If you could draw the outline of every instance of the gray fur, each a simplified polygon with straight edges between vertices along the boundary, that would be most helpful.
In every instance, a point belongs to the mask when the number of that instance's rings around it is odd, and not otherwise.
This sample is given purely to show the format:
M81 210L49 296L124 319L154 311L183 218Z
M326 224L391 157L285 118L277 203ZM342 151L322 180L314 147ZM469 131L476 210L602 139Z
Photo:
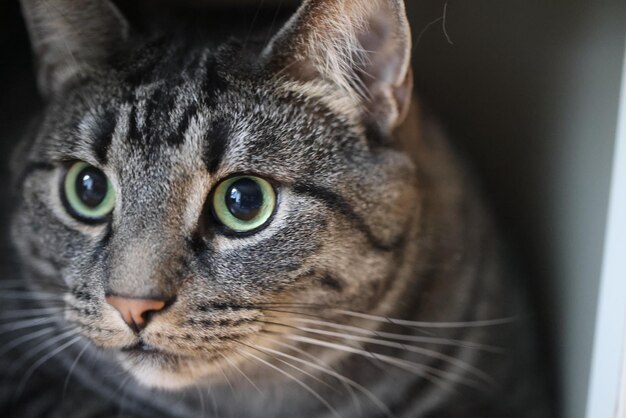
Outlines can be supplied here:
M85 11L109 9L107 0L87 0L79 17L71 0L51 0L44 2L22 1L43 73L49 73L51 56L56 74L72 74L73 82L58 81L44 88L49 100L33 142L15 157L21 199L13 220L13 235L33 297L37 288L49 292L34 304L56 308L55 331L30 344L41 344L70 327L82 335L24 383L13 409L26 416L109 416L121 408L123 416L230 416L234 417L355 416L450 417L547 416L522 291L503 260L501 245L472 185L440 132L399 89L410 88L410 71L397 62L408 62L409 41L404 31L370 44L403 55L391 68L370 68L372 74L383 74L381 83L364 83L384 104L376 107L369 96L353 95L322 72L285 72L281 66L325 51L306 49L307 36L300 37L295 49L277 50L289 34L320 24L313 10L338 3L331 0L309 0L269 47L244 45L235 40L215 47L201 37L136 35L117 45L114 60L107 35L127 32L121 15L85 15ZM241 172L268 178L278 189L278 208L269 225L253 235L237 237L223 233L206 207L210 193L222 179ZM69 161L83 160L105 171L118 195L110 223L87 225L69 216L60 199L60 185ZM74 57L82 62L78 73L39 48L37 25L59 17L42 4L61 5L70 22L87 20L103 30L92 47L103 49L84 55L78 41ZM166 310L155 315L138 337L105 300L106 295L176 299ZM392 27L408 27L400 0L367 2L346 0L342 23L358 15L360 32L369 30L368 18ZM68 385L68 401L54 400L40 382L63 382L70 366L74 377ZM155 356L122 352L140 340L171 354ZM404 324L386 318L433 322L435 327ZM48 25L45 45L58 49ZM1 398L14 397L14 391L4 384ZM496 325L472 325L472 321L496 320ZM52 345L51 350L76 337L72 334ZM376 67L388 64L374 59L364 61ZM450 322L463 322L459 327L436 327ZM74 39L65 30L60 39ZM344 71L363 71L341 65Z

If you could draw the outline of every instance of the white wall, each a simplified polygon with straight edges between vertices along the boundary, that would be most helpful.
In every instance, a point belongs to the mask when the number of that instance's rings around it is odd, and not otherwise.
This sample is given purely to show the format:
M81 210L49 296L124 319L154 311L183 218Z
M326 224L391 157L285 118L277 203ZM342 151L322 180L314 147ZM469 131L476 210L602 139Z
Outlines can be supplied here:
M613 169L613 173L605 249L595 336L587 415L590 418L597 418L617 416L615 413L621 405L620 417L625 417L623 405L626 386L620 388L620 383L625 371L623 360L626 338L626 59L623 69L620 110Z
M607 211L612 170L626 22L626 3L622 0L585 1L571 0L448 0L447 30L454 45L448 44L439 22L426 32L415 47L415 68L418 88L431 106L448 122L462 147L476 164L499 217L513 241L519 243L518 252L525 262L531 284L537 291L535 298L542 308L540 321L545 324L544 335L552 344L562 390L563 416L573 418L585 416L598 295L602 266ZM416 33L443 13L444 1L408 0L407 5L415 17L413 26Z

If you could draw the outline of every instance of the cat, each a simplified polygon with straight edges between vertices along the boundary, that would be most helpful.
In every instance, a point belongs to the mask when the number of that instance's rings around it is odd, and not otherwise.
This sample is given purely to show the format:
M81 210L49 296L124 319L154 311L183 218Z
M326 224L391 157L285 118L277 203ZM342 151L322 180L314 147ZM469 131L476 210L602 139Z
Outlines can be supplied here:
M13 170L18 200L11 227L25 286L3 283L3 340L0 363L6 372L0 392L3 416L26 417L295 417L550 417L526 299L475 185L440 128L413 97L410 29L402 0L306 0L267 43L246 35L218 43L202 30L183 25L139 29L109 0L20 0L36 58L38 87L47 104L15 151Z

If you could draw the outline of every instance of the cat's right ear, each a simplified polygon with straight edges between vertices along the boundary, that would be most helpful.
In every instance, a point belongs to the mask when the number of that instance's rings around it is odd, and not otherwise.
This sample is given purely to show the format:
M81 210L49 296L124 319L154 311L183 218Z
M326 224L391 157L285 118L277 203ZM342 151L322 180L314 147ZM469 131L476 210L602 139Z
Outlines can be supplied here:
M124 44L128 36L128 24L117 8L109 0L21 0L21 4L33 47L38 74L38 82L40 90L45 97L49 97L62 91L68 83L77 79L90 69L101 65Z

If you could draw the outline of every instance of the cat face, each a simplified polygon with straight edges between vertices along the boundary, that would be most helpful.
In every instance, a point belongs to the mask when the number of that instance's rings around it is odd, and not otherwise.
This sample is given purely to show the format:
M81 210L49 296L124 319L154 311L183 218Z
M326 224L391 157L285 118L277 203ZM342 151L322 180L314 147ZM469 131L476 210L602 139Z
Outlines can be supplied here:
M392 143L393 130L401 121L409 100L408 37L380 21L381 11L389 13L389 21L406 25L401 1L356 2L308 1L266 49L249 56L236 41L216 48L183 39L157 42L130 38L118 12L108 2L92 1L85 9L96 22L83 37L97 50L88 52L80 39L72 39L73 58L65 60L50 31L62 31L62 25L41 25L58 18L53 11L24 3L40 62L40 83L49 103L36 136L19 163L22 198L12 229L29 274L39 282L63 285L65 320L79 329L93 344L114 352L122 365L147 385L174 388L192 384L216 371L220 361L242 361L237 350L271 334L297 333L274 320L292 305L320 304L365 311L375 305L392 280L416 210L416 189L413 163ZM317 51L312 45L332 20L345 15L355 18L340 31L329 33L335 43L346 42L341 51ZM389 60L358 58L356 42L361 47L377 47ZM346 53L352 54L329 78L327 63L341 61ZM71 28L73 14L62 21ZM338 10L319 9L332 3ZM362 74L375 74L371 81Z

